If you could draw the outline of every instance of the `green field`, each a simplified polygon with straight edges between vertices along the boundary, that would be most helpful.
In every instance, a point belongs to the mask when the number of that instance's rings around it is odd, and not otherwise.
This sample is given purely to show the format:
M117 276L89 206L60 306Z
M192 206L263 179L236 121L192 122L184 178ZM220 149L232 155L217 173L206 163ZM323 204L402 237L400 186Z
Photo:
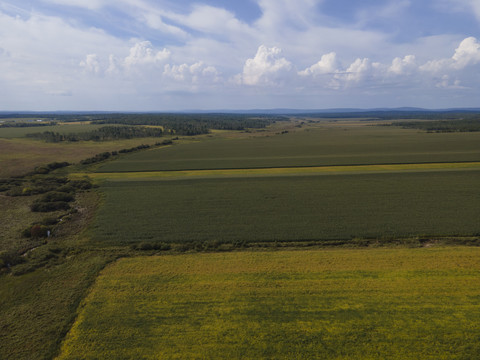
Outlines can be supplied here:
M422 172L312 176L290 176L171 180L129 181L110 181L103 183L101 188L104 194L103 205L99 210L92 232L94 241L110 245L149 241L182 242L205 241L231 242L320 241L335 239L398 237L418 236L471 235L480 233L478 218L480 203L479 170L462 171Z
M269 252L240 252L224 254L200 254L124 259L104 270L81 307L77 320L64 342L59 359L350 359L476 359L480 353L480 308L478 286L480 279L480 248L457 248L340 250L321 250Z
M265 137L249 137L224 139L220 138L204 139L194 142L130 155L112 163L108 163L98 169L99 172L128 172L197 169L264 168L271 167L290 167L363 164L418 163L474 161L480 161L480 133L440 133L436 134L381 126L362 126L349 124L341 125L324 124L320 123L314 127L299 130L285 134Z

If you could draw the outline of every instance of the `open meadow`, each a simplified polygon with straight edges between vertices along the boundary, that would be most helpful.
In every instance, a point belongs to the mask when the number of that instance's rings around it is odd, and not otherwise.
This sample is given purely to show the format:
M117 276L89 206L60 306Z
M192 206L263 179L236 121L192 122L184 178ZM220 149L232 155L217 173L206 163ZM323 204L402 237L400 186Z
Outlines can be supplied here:
M78 318L67 336L58 359L328 359L475 359L480 352L480 306L478 288L480 277L480 248L450 248L395 249L305 250L270 252L241 252L128 258L120 260L103 271L79 310Z

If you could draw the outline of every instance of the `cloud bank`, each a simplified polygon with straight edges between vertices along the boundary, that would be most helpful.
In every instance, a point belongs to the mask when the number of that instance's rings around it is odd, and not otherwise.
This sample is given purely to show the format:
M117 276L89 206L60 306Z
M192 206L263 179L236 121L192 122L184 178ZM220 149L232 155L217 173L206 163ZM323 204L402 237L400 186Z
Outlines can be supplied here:
M114 3L104 0L73 1L59 0L26 1L23 7L9 0L0 3L0 110L127 110L164 111L200 108L211 109L269 107L294 107L325 108L334 107L421 106L425 107L476 106L480 94L480 34L462 32L462 23L426 36L419 36L413 31L404 31L412 16L420 17L427 14L415 13L411 1L396 2L384 0L373 16L371 7L353 4L349 11L341 11L333 0L257 0L258 13L250 18L237 16L235 7L227 2L222 6L187 1L180 5L175 1L121 0ZM444 0L437 2L427 0L422 6L445 17L460 16L474 22L480 30L480 6L476 0Z

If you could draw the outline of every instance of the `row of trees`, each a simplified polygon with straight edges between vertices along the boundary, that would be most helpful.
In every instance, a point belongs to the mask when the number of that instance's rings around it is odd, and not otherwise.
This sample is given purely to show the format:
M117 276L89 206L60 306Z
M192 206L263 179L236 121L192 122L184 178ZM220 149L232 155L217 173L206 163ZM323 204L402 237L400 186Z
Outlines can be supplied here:
M400 126L404 128L411 128L423 130L431 132L476 132L480 131L480 117L475 119L448 120L428 121L419 121L397 122L391 124L395 126Z
M57 125L57 122L52 121L46 122L21 122L7 121L9 122L0 123L0 128L16 128L33 127L37 127L52 126Z
M106 115L101 119L94 120L92 123L97 124L113 124L142 125L161 126L166 129L173 130L174 133L180 135L198 134L207 133L209 129L228 130L244 130L248 128L264 128L275 121L286 120L281 116L234 114L112 114Z
M152 128L140 126L107 126L87 132L80 133L66 134L50 131L38 133L27 134L27 137L43 140L47 142L52 142L54 143L68 141L72 142L81 141L106 141L137 138L154 137L160 137L164 135L164 132L162 128Z

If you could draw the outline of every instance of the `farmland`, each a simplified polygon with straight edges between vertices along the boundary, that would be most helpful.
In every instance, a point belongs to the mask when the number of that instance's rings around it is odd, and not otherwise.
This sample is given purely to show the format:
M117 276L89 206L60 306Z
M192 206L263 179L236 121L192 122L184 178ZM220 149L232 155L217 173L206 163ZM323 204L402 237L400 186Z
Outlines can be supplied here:
M134 181L114 181L103 183L104 204L99 211L93 230L93 238L95 242L112 245L146 241L187 242L204 241L235 242L314 241L351 239L355 237L367 238L456 235L472 235L480 232L477 219L480 212L480 190L478 186L480 171L460 171L404 173L255 177Z
M389 164L476 161L480 161L480 132L470 133L437 133L433 134L411 130L355 123L331 123L321 122L301 129L295 128L284 134L264 136L250 136L246 134L241 138L227 138L215 137L167 148L135 154L105 165L97 170L101 172L126 172L201 169L214 169L323 166L331 165Z
M133 154L101 166L91 176L102 183L104 202L94 225L92 236L95 242L109 245L134 243L138 241L243 243L256 242L317 242L358 238L403 238L423 236L474 236L480 232L476 218L480 211L480 193L478 189L480 150L480 133L431 133L381 126L377 123L344 122L330 123L321 122L283 132L271 133L266 136L245 134L241 137L217 136Z
M327 358L359 358L359 352L370 358L451 358L454 348L467 358L479 351L472 339L478 336L478 300L471 285L478 281L477 247L456 247L451 244L479 245L480 180L480 132L428 132L385 125L383 121L304 119L253 121L255 128L242 128L249 118L215 119L218 128L206 132L207 115L197 127L188 122L175 127L193 135L167 136L164 144L121 153L117 150L158 143L158 138L49 143L25 137L27 133L43 131L47 128L0 128L0 177L20 175L51 162L66 161L75 163L45 175L38 173L20 178L19 194L31 183L49 177L65 177L69 181L91 178L97 189L77 192L72 211L48 214L60 219L51 238L22 237L22 230L44 220L45 214L30 212L31 203L44 195L10 197L0 193L0 253L13 252L20 263L2 267L0 287L0 353L11 359L42 359L56 357L66 333L80 314L64 344L60 358L78 358L85 350L85 358L292 358L308 358L318 353ZM54 125L57 133L89 132L105 124L70 123ZM142 126L143 117L117 119L113 114L106 124ZM104 265L123 257L100 276L82 306L78 307ZM91 162L80 162L103 152L116 152ZM29 346L19 346L27 338Z
M132 358L155 359L199 358L218 359L264 358L287 359L297 358L354 359L474 359L480 351L478 340L480 333L480 306L478 300L480 253L478 248L459 247L424 249L312 250L269 252L239 252L223 254L198 254L124 259L103 271L81 308L77 321L65 341L59 359Z

